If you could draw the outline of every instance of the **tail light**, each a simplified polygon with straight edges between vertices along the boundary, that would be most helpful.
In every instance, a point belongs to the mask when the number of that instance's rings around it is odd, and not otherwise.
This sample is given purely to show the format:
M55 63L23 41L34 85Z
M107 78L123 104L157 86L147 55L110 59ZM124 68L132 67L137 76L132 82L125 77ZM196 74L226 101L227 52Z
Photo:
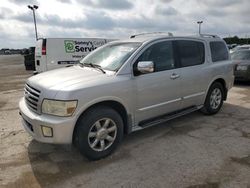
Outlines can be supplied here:
M43 39L42 46L42 55L46 55L46 39Z
M44 48L42 48L42 55L46 55L46 47Z

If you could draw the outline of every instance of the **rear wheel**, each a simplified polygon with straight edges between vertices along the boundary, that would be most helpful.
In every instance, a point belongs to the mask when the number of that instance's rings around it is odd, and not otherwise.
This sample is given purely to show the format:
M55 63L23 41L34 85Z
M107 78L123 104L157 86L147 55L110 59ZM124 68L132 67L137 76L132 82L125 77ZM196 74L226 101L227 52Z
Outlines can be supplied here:
M75 142L79 149L81 153L85 155L88 159L93 160L97 160L105 157L112 153L116 148L121 141L123 136L123 122L121 117L116 111L111 108L107 107L96 107L98 108L93 108L88 111L84 116L80 117L79 122L78 120L75 136Z
M223 104L224 89L223 88L222 84L218 82L214 82L216 83L213 83L211 87L210 87L205 101L204 106L201 110L204 114L210 115L215 114L220 110Z

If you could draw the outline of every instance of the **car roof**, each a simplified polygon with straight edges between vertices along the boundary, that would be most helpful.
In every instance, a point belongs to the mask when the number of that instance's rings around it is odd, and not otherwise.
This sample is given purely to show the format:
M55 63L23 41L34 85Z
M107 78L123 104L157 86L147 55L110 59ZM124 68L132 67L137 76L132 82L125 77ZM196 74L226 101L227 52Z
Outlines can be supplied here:
M156 34L154 35L147 34L143 35L140 35L136 36L136 35L131 37L127 39L124 39L116 41L117 42L134 42L143 43L150 42L155 40L166 39L191 39L195 40L199 39L205 41L219 41L223 40L219 37L215 35L205 35L187 36L170 36L167 34Z

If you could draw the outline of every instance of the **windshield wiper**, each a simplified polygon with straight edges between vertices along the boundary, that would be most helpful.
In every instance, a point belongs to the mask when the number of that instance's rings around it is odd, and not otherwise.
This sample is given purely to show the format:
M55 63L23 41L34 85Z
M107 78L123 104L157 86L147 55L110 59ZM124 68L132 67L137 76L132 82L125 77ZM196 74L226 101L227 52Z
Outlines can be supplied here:
M96 64L90 63L84 63L81 65L85 66L89 66L90 67L99 69L102 73L106 74L106 73L102 68L101 66Z

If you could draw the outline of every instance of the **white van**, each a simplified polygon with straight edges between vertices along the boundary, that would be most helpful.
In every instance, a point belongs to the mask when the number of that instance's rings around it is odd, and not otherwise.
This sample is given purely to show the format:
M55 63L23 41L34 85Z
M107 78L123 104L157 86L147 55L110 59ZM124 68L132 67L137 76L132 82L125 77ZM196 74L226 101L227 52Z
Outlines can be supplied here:
M111 39L95 38L42 38L37 41L35 51L35 66L36 70L35 73L45 72L46 71L67 66L71 64L74 64L84 57L89 53L98 47L103 45L110 41L112 41Z

